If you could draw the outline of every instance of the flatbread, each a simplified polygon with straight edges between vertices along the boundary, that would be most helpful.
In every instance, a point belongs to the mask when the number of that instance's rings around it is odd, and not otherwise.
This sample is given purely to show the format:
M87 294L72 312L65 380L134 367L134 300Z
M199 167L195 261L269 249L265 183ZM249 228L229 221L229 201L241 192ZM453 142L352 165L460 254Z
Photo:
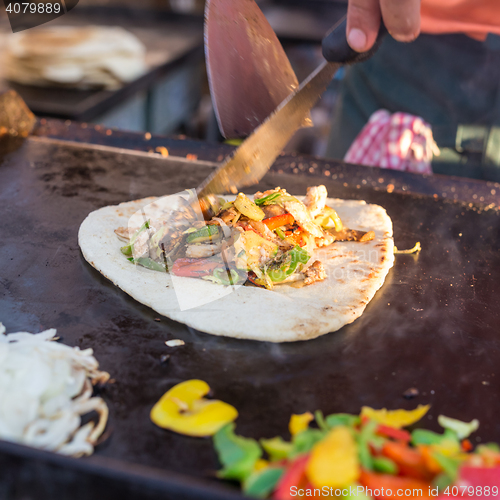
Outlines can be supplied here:
M145 48L136 36L120 27L100 26L53 26L10 35L4 62L4 76L9 80L28 85L49 86L57 85L78 88L104 87L114 89L141 76L145 71Z
M121 226L127 226L130 218L144 207L156 206L157 198L146 198L100 209L91 213L80 226L79 243L84 257L94 267L117 286L138 301L150 307L160 314L199 330L214 335L274 342L288 342L311 339L336 330L358 318L383 283L394 261L392 230L392 222L384 209L380 206L353 200L328 199L327 205L335 209L346 227L364 231L375 231L375 239L367 242L338 242L316 251L312 259L322 261L328 275L327 279L301 288L295 287L293 283L278 285L272 290L246 286L226 287L198 279L178 277L136 266L127 261L120 249L123 244L113 231ZM182 305L188 297L190 306Z

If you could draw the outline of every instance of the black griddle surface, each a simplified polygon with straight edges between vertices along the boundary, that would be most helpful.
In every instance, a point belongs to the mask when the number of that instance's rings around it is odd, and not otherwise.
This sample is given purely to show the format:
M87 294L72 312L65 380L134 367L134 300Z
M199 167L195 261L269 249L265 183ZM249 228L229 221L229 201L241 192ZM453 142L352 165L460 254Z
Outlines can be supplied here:
M150 155L120 153L94 147L56 143L33 137L16 149L12 143L1 143L0 168L0 318L9 332L21 330L35 332L54 327L65 344L93 348L102 368L116 380L101 392L110 409L110 438L89 458L64 462L131 470L163 470L176 473L193 498L201 498L195 486L206 485L206 498L222 498L221 486L210 476L218 466L211 440L185 437L157 428L149 420L149 410L167 389L184 379L201 378L211 385L214 396L238 408L237 432L252 437L286 436L290 414L321 409L324 413L343 412L359 413L361 406L413 409L418 403L433 405L423 424L437 430L437 415L443 414L468 421L478 417L482 425L473 439L500 441L500 375L499 371L500 349L500 217L497 209L420 195L388 192L319 177L269 173L258 188L284 187L294 194L304 194L307 186L323 182L332 197L355 198L382 205L393 219L396 246L408 249L420 240L423 250L418 256L399 255L384 284L359 320L337 332L311 341L280 345L215 337L189 328L159 315L126 295L98 273L82 258L77 241L78 228L88 213L103 206L153 195L162 195L198 185L213 168L207 164L182 162ZM12 445L0 444L0 463L8 463L1 477L6 477ZM163 342L176 337L185 341L187 345L169 349ZM420 395L411 401L403 399L403 393L414 386ZM160 364L161 355L172 354L169 364ZM22 498L38 498L36 492Z

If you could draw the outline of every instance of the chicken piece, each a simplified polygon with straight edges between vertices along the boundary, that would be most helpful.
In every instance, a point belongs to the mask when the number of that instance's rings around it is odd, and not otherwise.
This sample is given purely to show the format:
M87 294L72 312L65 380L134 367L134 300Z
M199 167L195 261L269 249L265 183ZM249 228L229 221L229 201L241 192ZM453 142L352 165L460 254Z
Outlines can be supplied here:
M351 241L364 242L373 240L375 237L374 231L369 231L367 232L345 228L341 231L337 232L333 228L328 230L328 233L332 234L335 238L335 241Z
M246 222L261 236L270 241L274 241L279 240L279 239L276 234L267 227L263 222L259 221L248 220L250 221Z
M279 205L275 204L271 205L269 205L261 207L265 214L265 219L270 218L277 216L284 215L286 212L284 208Z
M186 250L186 257L191 258L204 258L212 256L217 254L221 252L222 246L219 242L219 244L203 244L189 245Z
M327 277L327 275L323 265L321 261L317 260L309 267L302 273L305 275L304 285L309 285L315 282L322 281Z
M314 217L320 213L325 207L327 198L327 190L324 185L320 185L307 188L307 194L304 203L312 217Z
M327 246L333 243L336 239L334 235L328 232L325 232L323 237L321 238L315 238L315 243L318 248L321 247Z
M230 208L225 210L220 213L217 217L223 221L224 223L229 224L235 219L238 214L235 208L231 207Z
M292 199L283 203L285 210L291 214L298 223L305 231L318 238L322 238L324 235L324 233L320 226L317 225L312 218L306 206L300 201L296 199Z
M133 248L133 257L138 258L144 256L149 253L149 246L150 232L147 230L139 234L134 243ZM154 234L154 228L150 227L151 234Z
M127 227L119 227L113 232L122 240L128 242L132 236L139 228L131 229Z

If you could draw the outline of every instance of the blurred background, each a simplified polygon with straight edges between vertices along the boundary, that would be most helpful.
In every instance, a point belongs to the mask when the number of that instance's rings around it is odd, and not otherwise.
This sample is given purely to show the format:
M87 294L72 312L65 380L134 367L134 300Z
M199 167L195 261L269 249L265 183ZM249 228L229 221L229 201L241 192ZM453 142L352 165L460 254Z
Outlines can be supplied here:
M204 0L80 0L77 7L67 14L42 26L101 26L110 31L108 44L103 33L99 32L100 41L111 50L113 36L109 27L121 27L134 35L144 50L143 54L132 42L127 60L128 74L123 74L108 61L101 61L101 68L96 69L96 56L90 52L87 59L93 61L92 69L86 61L87 71L93 71L86 83L81 79L72 80L69 69L54 71L54 60L59 48L45 40L32 38L42 27L12 34L3 4L0 9L0 90L15 89L37 116L79 121L127 130L173 136L182 136L214 142L223 140L219 133L209 93L203 50L203 22ZM303 80L321 61L321 38L346 11L346 3L342 0L263 0L258 2L283 45L299 80ZM338 84L343 75L341 71L312 112L314 127L300 130L286 150L321 156L325 154L332 112L336 101ZM138 57L144 57L144 65L136 67ZM136 65L132 72L131 53ZM114 70L116 78L108 78ZM69 57L66 52L59 57Z

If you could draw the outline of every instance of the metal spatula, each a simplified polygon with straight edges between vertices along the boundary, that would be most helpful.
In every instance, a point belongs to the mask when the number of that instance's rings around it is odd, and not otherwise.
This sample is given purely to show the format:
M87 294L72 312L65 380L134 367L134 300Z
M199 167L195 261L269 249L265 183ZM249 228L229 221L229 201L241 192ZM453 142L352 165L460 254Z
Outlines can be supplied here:
M257 4L254 0L207 0L205 12L205 49L208 75L211 94L220 130L223 136L227 138L246 137L258 127L277 107L286 98L298 87L298 80L276 35ZM311 124L306 120L303 125Z

